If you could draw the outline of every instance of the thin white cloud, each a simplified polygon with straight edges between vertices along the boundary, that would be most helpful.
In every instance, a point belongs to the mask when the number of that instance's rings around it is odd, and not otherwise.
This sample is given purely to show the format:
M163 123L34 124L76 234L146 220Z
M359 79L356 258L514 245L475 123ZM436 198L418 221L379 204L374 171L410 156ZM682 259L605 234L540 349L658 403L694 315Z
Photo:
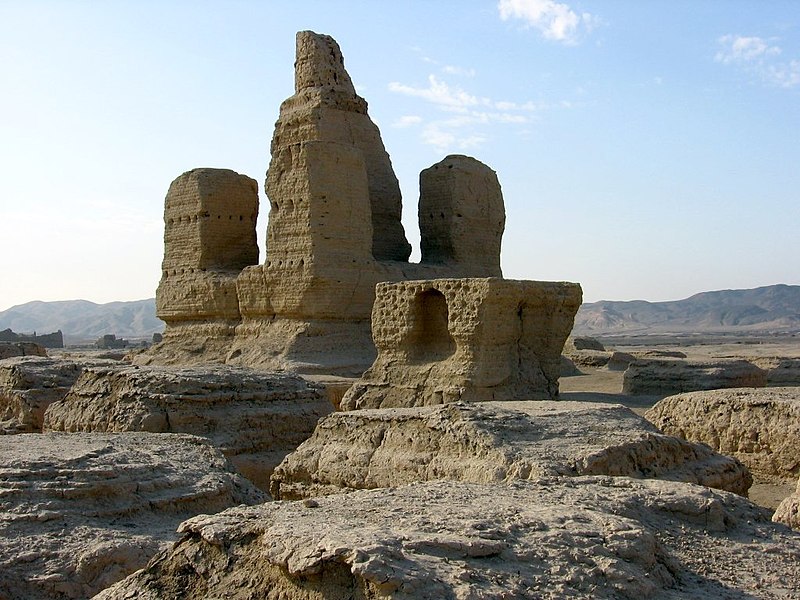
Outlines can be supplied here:
M437 150L443 152L455 145L457 140L454 133L442 130L440 126L436 123L432 123L423 129L422 136L423 143L433 146Z
M777 65L770 65L766 70L767 79L776 85L786 88L791 88L800 85L800 60L792 60L786 63L781 63Z
M718 38L719 50L714 56L715 61L727 65L734 65L754 77L770 85L786 88L790 88L800 85L800 59L780 60L782 49L771 41L755 36L742 36L729 34Z
M472 135L467 137L463 138L458 141L458 145L459 149L467 150L468 149L477 148L486 141L486 138L480 135Z
M461 76L470 78L476 76L476 70L473 68L468 68L460 66L448 64L444 64L440 61L425 55L423 49L417 46L410 47L410 50L417 55L420 60L426 63L437 66L444 74Z
M475 69L471 68L467 68L451 65L445 65L442 67L442 71L447 74L462 76L467 77L474 77L476 73Z
M544 38L567 44L576 44L583 33L588 33L593 29L597 21L595 17L588 13L577 14L569 5L553 0L499 0L498 5L501 20L517 19L523 21L527 27L531 27L538 30Z
M476 148L490 138L481 129L491 125L520 126L531 123L536 119L536 112L544 109L555 108L569 108L571 104L563 101L555 104L538 104L531 101L519 102L504 100L498 101L473 94L457 86L453 86L431 74L426 87L417 87L396 82L390 83L388 87L390 91L427 102L436 109L450 115L445 118L426 118L416 115L401 116L393 125L397 127L406 127L426 123L420 133L423 143L434 147L437 151Z
M751 37L727 35L719 38L718 42L722 47L715 56L715 61L727 64L738 62L749 62L761 60L766 57L779 55L781 51L780 47L770 45L767 41L759 37Z
M394 82L389 83L389 90L401 94L422 98L428 101L450 110L461 112L466 111L468 107L479 105L481 100L457 87L451 87L446 83L437 79L435 75L430 75L428 79L430 85L426 88L417 88Z
M438 152L443 153L452 151L453 149L466 150L477 148L486 141L486 137L476 133L460 136L453 132L443 128L447 123L431 123L423 129L422 136L423 143L431 146Z

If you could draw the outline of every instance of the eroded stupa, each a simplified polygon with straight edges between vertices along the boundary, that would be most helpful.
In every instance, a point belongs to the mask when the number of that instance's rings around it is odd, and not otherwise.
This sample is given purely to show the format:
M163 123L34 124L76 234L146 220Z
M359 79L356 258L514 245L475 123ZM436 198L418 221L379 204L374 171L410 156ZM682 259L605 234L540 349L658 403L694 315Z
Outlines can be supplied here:
M543 282L512 282L501 279L500 254L505 215L502 193L495 171L474 158L453 154L421 172L418 212L421 237L421 263L408 263L411 250L402 225L400 188L378 129L367 113L367 102L356 93L337 42L328 36L306 31L296 34L295 93L282 103L273 136L265 187L270 207L265 260L259 265L255 231L259 194L254 180L225 169L194 169L175 179L165 200L165 253L157 300L157 314L167 324L163 342L137 360L151 364L197 364L214 362L309 373L359 375L373 363L377 355L370 328L377 283L415 281L405 305L408 314L386 315L379 311L381 336L391 338L391 327L411 326L419 343L426 344L425 327L462 328L469 319L483 318L483 311L464 320L462 313L466 306L488 307L494 324L467 335L455 333L453 352L426 354L414 348L406 359L416 372L447 358L446 370L480 372L475 363L497 352L516 354L508 360L491 357L492 364L524 361L532 383L515 381L509 389L538 390L543 398L557 394L557 360L582 297L578 284ZM447 293L436 281L474 279L458 286L458 294ZM530 351L534 346L546 349L552 356ZM493 330L502 330L502 340L493 341ZM497 300L510 289L515 297Z

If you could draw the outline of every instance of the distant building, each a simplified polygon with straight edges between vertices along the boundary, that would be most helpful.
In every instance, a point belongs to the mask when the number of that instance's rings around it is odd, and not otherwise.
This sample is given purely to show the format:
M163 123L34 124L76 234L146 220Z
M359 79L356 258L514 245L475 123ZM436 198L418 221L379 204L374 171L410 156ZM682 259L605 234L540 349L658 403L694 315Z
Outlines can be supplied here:
M61 330L51 333L42 335L38 335L35 331L31 334L17 334L9 328L0 332L0 341L7 342L32 342L40 345L46 348L64 348L63 335Z
M103 349L117 349L126 348L129 344L128 340L120 338L119 339L113 334L107 334L99 338L95 343L95 347Z

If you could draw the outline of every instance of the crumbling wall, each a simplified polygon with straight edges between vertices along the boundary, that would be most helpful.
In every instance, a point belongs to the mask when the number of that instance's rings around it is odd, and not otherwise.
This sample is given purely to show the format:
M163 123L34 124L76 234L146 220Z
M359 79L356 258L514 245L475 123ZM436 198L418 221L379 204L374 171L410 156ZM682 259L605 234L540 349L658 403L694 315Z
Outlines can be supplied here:
M166 197L164 217L165 226L164 243L165 251L162 266L162 276L156 295L157 315L169 325L179 321L238 320L240 316L236 291L236 279L244 267L259 262L255 228L258 209L257 182L232 170L201 168L186 172L172 182Z
M408 263L410 248L402 228L399 186L376 125L368 118L366 101L357 95L336 42L328 36L305 31L298 33L294 94L282 103L271 143L272 155L265 186L270 208L265 262L258 264L254 229L257 201L254 181L229 171L201 169L184 174L172 184L166 200L164 268L157 296L158 315L167 323L163 342L134 360L147 364L218 362L308 372L360 375L375 359L376 351L369 331L376 284L381 282L473 277L501 278L500 253L505 217L502 193L495 171L474 158L452 155L421 173L419 214L422 237L422 263Z
M64 348L63 335L61 330L52 333L39 335L35 332L32 334L18 334L8 328L0 332L0 342L24 342L37 344L45 348Z
M470 278L379 283L372 318L372 332L378 355L373 365L343 398L341 406L344 410L434 405L462 400L467 401L554 399L558 394L561 349L571 329L582 296L580 286L570 283L520 281L491 278Z
M452 155L420 173L419 223L421 235L422 263L441 264L469 264L475 271L475 276L498 276L500 272L500 257L501 241L505 223L505 214L502 193L496 173L486 165L471 157L460 155Z
M280 150L304 141L338 142L358 149L363 157L368 183L368 198L373 228L371 242L372 254L376 260L392 260L407 261L411 252L401 222L402 205L400 189L378 129L367 114L367 102L357 94L344 65L344 59L337 43L332 37L302 30L296 37L295 94L282 104L271 147L273 161L270 166L270 171L281 162ZM268 184L267 192L272 201Z

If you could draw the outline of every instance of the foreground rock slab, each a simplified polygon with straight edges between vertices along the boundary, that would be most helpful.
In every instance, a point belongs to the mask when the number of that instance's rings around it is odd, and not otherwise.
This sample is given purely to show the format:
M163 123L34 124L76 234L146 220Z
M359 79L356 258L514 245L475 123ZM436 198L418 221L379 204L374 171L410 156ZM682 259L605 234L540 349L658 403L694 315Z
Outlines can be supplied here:
M695 360L661 359L649 359L633 361L624 373L623 384L623 393L632 395L655 394L666 395L686 392L727 388L754 387L765 387L767 383L767 372L745 360L720 359L703 361Z
M320 421L313 435L283 461L273 474L270 490L274 498L297 499L356 489L383 487L438 479L490 483L552 475L573 475L592 474L669 479L703 484L745 495L752 481L747 469L738 461L723 456L702 445L689 443L674 437L663 435L636 414L621 405L543 401L529 402L454 403L436 407L364 410L332 414Z
M211 513L243 503L252 504L264 500L265 495L232 470L223 455L202 439L193 436L140 433L120 434L50 434L0 436L0 596L3 600L87 598L143 566L158 551L175 541L175 529L182 520L200 513Z
M674 395L662 400L646 413L646 418L666 433L692 441L705 443L720 452L737 458L755 474L766 480L798 479L800 473L800 388L780 388L714 390Z
M146 568L97 596L97 600L154 599L358 598L416 599L519 598L679 599L684 598L743 599L796 597L800 583L800 538L785 527L771 523L766 512L739 496L683 483L603 477L579 477L490 485L438 482L367 491L298 502L283 502L231 509L217 515L196 517L180 525L183 538L175 547L158 555Z
M273 468L312 433L319 418L331 412L333 407L326 397L323 387L306 381L297 375L259 372L250 369L218 365L191 368L123 366L86 368L64 400L51 405L45 413L45 430L73 432L112 432L137 431L186 433L204 436L223 452L241 472L257 485L266 488Z

